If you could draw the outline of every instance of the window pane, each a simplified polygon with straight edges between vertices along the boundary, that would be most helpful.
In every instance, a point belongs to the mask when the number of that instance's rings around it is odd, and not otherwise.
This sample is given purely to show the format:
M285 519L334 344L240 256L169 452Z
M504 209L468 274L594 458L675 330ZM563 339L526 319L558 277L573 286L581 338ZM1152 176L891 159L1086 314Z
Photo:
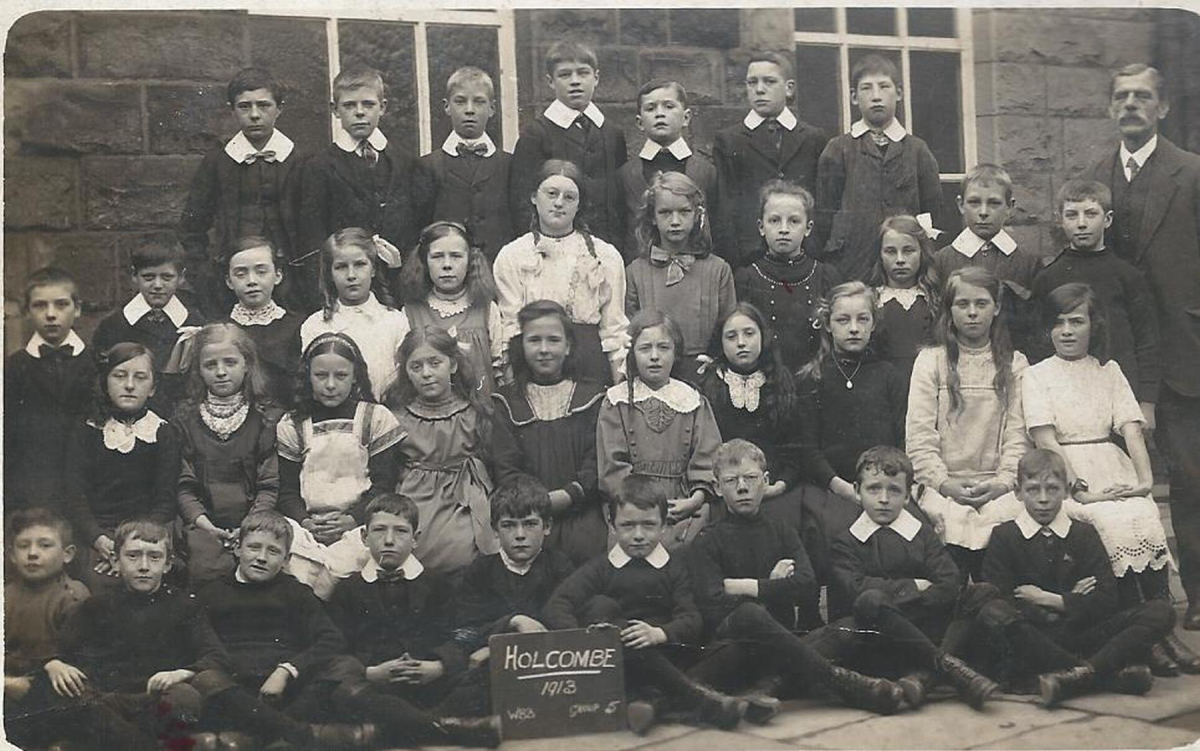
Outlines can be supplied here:
M496 91L493 97L494 112L486 130L498 147L502 147L501 108L498 43L498 31L495 27L455 25L430 25L427 30L427 47L429 51L430 101L432 148L438 149L452 129L449 118L444 112L443 101L446 97L446 83L451 74L460 66L471 65L480 68L491 76Z
M908 12L908 32L910 36L946 37L951 38L955 36L955 13L953 9L943 8L909 8Z
M911 91L906 93L912 100L913 130L928 143L938 162L940 172L963 172L961 92L959 76L960 68L960 57L958 53L913 51L910 55L911 69Z
M800 7L794 10L794 24L796 31L805 32L836 32L836 25L835 12L833 8Z
M352 21L340 20L338 26L341 69L364 65L380 70L387 88L388 108L380 122L380 128L388 136L389 142L414 155L419 154L419 145L415 67L414 30L412 25L394 22Z
M852 76L855 64L860 60L868 55L877 55L892 61L900 75L898 83L902 85L903 79L901 54L899 50L874 48L850 48L848 52L850 72ZM905 125L905 115L903 102L897 102L896 117L901 123ZM860 119L861 115L852 102L851 109L851 117L852 121ZM848 81L845 86L846 91L850 91L850 82Z
M891 8L846 8L847 32L855 34L886 35L894 36L896 32L895 21L895 10Z
M943 234L934 241L935 248L940 248L951 243L954 239L963 229L962 217L957 207L956 199L961 186L961 181L957 180L944 181L940 182L941 190L940 216L935 224L936 229L942 230Z
M797 91L796 108L803 120L822 129L829 136L838 135L843 129L840 122L841 104L844 87L838 84L838 48L829 46L809 45L798 45L796 49L796 73Z

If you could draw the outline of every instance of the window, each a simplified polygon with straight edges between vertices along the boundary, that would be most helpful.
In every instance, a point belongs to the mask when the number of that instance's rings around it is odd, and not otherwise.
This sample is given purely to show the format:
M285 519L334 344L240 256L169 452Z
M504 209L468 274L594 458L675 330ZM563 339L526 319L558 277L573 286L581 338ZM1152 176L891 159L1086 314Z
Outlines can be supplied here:
M952 225L957 219L954 198L963 175L976 160L971 10L946 8L805 8L795 9L797 84L797 98L804 119L832 134L846 132L858 115L849 98L851 68L863 56L873 53L891 58L900 69L904 96L897 118L927 143L939 162L943 189L942 225ZM943 230L954 231L954 226L942 226Z

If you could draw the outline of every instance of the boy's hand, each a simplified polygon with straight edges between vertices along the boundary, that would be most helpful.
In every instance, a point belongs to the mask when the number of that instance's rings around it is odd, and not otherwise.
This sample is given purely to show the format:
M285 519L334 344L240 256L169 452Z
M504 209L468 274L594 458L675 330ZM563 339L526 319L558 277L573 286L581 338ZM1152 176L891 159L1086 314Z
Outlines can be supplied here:
M697 500L694 495L689 497L668 499L668 520L675 522L690 518L703 504L703 498Z
M400 657L372 666L366 668L366 676L369 682L374 683L386 683L391 682L398 677L400 668L410 660L409 655L406 653Z
M105 574L113 576L117 575L113 561L115 553L115 544L113 540L106 535L101 535L93 542L93 547L100 559L95 565L94 570L100 574Z
M632 620L620 633L624 645L629 648L640 649L668 642L667 637L664 630L650 625L642 621Z
M80 669L56 659L47 662L44 668L54 690L58 695L66 697L80 697L83 692L88 678Z
M281 697L284 692L291 677L291 673L281 666L276 668L261 686L259 692L259 696L266 700L275 699Z
M527 615L517 614L510 619L509 626L519 633L535 633L546 632L548 629L539 621Z
M469 657L468 662L469 668L477 668L483 665L490 657L490 647L484 646L474 652Z
M772 580L786 578L792 576L795 571L795 561L792 559L781 559L776 564L770 573L768 578Z
M926 590L933 585L930 580L919 578L913 580L918 591L918 592L922 592Z
M787 492L788 487L785 481L780 480L772 483L767 486L764 491L764 499L768 499L777 497Z
M727 595L733 596L758 597L758 587L757 580L745 578L727 578L723 580L724 590Z
M195 674L193 671L185 669L178 669L171 671L163 671L156 673L149 678L147 682L147 693L159 693L165 691L174 685L191 679Z
M409 659L398 668L398 672L393 681L417 685L424 685L432 682L443 676L445 671L443 663L439 660L426 661Z
M830 482L828 488L831 492L841 498L848 500L857 504L859 501L853 484L839 477L835 476Z
M1090 576L1082 579L1077 582L1072 589L1073 594L1085 595L1091 593L1095 588L1097 582L1096 577Z

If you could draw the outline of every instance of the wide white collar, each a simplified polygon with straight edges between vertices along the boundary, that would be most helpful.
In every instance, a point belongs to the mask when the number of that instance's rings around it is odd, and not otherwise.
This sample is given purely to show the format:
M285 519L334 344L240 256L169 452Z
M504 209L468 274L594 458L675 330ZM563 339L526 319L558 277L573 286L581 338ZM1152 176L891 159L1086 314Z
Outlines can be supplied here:
M577 110L571 108L556 99L542 112L546 118L561 128L566 129L572 125L581 113ZM602 127L606 118L594 102L590 102L582 112L596 127Z
M400 567L401 574L404 579L410 581L416 579L424 570L423 564L417 559L415 555L410 554L405 560ZM363 580L369 583L377 581L379 573L379 568L377 563L372 557L364 566L360 573Z
M972 258L988 241L981 238L967 226L956 238L951 244L955 249L968 258ZM1017 249L1017 242L1002 228L990 241L999 250L1006 256L1010 256Z
M921 527L921 522L906 509L902 509L897 517L888 527L910 542L914 539ZM874 533L884 527L871 519L864 510L849 528L850 533L858 540L863 543L867 542Z
M345 152L356 153L359 147L360 141L347 132L339 123L335 130L333 143ZM365 140L378 152L384 150L388 144L388 139L377 127Z
M142 417L131 423L124 422L114 417L109 417L101 428L105 448L124 454L131 453L138 439L147 444L156 444L158 428L167 422L151 410L147 411Z
M78 334L72 329L60 347L72 347L71 356L79 356L86 348L86 344ZM25 349L27 353L36 359L41 359L41 354L40 349L41 345L49 343L39 334L35 332L30 339Z
M501 547L499 554L505 568L509 571L520 576L525 576L531 569L541 551L527 562L523 564L519 564L513 561Z
M662 151L666 151L679 160L683 160L689 158L693 153L684 138L680 137L670 144L666 146L662 146L651 139L646 139L639 153L639 157L644 160L648 161L654 158Z
M742 375L728 368L719 368L717 372L719 377L726 384L732 407L754 413L760 405L761 388L766 384L766 375L759 369L748 375Z
M152 310L151 306L147 303L144 297L139 292L123 309L123 314L129 324L133 325ZM188 317L188 311L186 307L176 296L173 296L163 308L165 314L177 328L184 325Z
M1124 170L1131 156L1137 164L1139 169L1143 167L1148 159L1156 149L1159 135L1155 134L1141 147L1136 151L1130 152L1122 140L1119 148L1120 164Z
M907 130L897 119L893 118L891 122L882 132L891 142L899 142L905 138L907 134ZM852 124L849 133L851 137L856 139L869 132L870 128L865 121L861 119Z
M670 554L660 542L644 560L656 569L661 569L670 561ZM622 568L629 563L632 559L619 545L615 545L610 551L608 555L608 560L613 567L618 569Z
M279 130L275 129L272 135L260 150L254 147L244 133L240 131L226 143L224 150L227 155L236 162L241 163L249 156L260 151L273 151L277 162L284 162L294 150L294 142Z
M798 123L797 117L789 108L785 107L776 117L777 121L788 131L794 130ZM743 122L748 129L753 130L767 120L752 109L745 117Z
M635 377L633 387L633 403L637 404L652 398L658 399L678 413L690 413L700 406L700 394L692 386L673 378L669 379L668 383L656 390L651 389L640 377ZM614 405L629 402L629 389L627 383L620 383L609 388L606 393L607 400Z
M1026 509L1022 509L1015 519L1016 523L1025 539L1030 539L1040 532L1043 526L1032 517ZM1045 526L1061 539L1065 539L1069 533L1072 523L1065 510L1060 508L1059 512L1051 523Z
M498 150L489 134L485 132L480 138L471 140L465 139L452 130L441 147L443 152L452 157L458 157L457 147L460 143L472 146L478 143L482 143L487 147L483 157L490 157Z
M909 288L894 288L886 286L877 287L878 301L880 308L889 301L894 300L898 302L905 311L909 310L918 298L925 298L926 295L923 289L915 285Z

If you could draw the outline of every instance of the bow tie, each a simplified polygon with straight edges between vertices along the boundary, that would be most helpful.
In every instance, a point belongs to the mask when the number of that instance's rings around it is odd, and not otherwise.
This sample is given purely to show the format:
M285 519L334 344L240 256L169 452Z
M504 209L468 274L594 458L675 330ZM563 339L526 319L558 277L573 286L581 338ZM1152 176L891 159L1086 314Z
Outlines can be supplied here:
M404 571L400 568L392 570L379 567L376 569L377 581L384 583L397 583L405 581Z
M479 141L472 144L464 142L459 142L456 147L456 150L459 155L472 155L482 157L486 156L488 148L486 142Z
M167 320L168 318L167 314L161 309L152 309L145 314L146 320L152 323L161 323Z
M38 347L40 357L44 359L58 359L65 360L70 359L73 355L73 347L69 344L65 344L59 347L55 347L45 342Z
M695 256L686 254L672 254L658 247L652 247L650 255L650 262L658 267L667 266L666 286L672 286L681 281L695 262Z
M243 164L252 164L261 159L263 162L272 163L276 162L276 152L273 150L264 150L262 151L258 151L247 154L243 159Z

